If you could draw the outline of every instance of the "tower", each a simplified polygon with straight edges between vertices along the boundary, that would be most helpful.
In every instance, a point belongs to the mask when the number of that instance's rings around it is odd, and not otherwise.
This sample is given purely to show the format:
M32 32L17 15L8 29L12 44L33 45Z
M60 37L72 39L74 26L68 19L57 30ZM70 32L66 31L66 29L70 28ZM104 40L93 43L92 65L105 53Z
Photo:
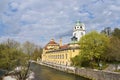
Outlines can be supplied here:
M79 21L77 21L75 26L73 30L73 39L77 38L76 39L78 42L82 36L85 35L85 25Z
M62 46L62 37L59 42L59 45Z

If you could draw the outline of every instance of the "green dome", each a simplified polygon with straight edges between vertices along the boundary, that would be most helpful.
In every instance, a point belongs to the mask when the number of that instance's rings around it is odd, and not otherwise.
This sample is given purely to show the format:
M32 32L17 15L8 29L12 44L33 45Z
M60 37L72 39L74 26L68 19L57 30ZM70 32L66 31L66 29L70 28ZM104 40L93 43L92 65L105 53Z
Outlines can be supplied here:
M81 24L82 23L78 20L76 23L77 26L80 26Z

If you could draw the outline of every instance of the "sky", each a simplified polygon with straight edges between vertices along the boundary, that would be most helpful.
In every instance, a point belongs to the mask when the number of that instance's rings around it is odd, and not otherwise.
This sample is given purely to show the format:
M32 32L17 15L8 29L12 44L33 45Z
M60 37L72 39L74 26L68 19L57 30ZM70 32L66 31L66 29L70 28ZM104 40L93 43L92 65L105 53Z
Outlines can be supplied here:
M0 42L8 39L13 39L22 43L26 41L34 42L34 43L38 45L43 46L46 44L53 38L57 41L55 42L59 42L59 39L62 38L63 43L69 43L72 36L73 28L78 20L85 24L86 26L86 32L89 32L93 30L101 31L102 30L106 27L111 27L113 30L115 27L119 27L120 29L120 0L0 0Z

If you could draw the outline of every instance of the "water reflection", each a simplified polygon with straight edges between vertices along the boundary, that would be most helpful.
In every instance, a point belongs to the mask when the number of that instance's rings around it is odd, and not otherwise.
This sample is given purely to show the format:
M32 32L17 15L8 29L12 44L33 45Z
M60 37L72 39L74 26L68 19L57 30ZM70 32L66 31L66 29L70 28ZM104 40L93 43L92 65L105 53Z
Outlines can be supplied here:
M31 65L32 72L33 70L35 73L35 79L33 80L88 80L90 79L86 79L82 77L71 74L66 73L53 69L52 69L48 67L43 66L33 63Z

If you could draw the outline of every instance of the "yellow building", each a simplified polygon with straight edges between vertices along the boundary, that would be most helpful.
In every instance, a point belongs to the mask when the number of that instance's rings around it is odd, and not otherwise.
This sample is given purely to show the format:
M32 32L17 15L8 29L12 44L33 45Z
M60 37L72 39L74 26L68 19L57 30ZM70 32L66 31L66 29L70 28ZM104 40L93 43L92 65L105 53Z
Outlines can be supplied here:
M78 44L77 43L84 34L85 36L85 25L83 23L77 22L73 30L73 37L70 39L72 40L71 43L65 44L67 45L62 45L62 40L60 40L59 44L54 41L54 39L51 39L47 45L43 48L42 61L42 62L50 64L56 64L70 66L71 64L71 58L72 58L79 54L80 48Z

